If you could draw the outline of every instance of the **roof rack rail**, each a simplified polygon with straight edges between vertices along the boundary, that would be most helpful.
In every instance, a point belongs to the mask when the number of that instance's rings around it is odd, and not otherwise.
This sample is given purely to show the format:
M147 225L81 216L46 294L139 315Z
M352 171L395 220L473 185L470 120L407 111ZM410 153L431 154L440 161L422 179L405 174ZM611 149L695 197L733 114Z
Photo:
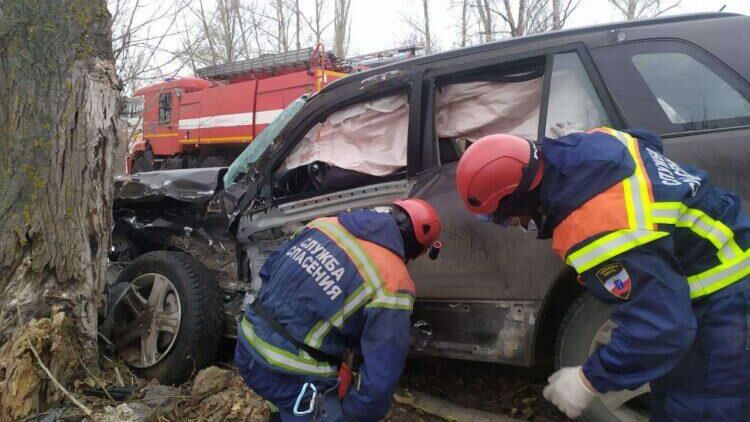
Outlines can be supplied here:
M408 59L416 56L416 52L423 49L423 46L414 45L408 46L384 50L376 52L349 57L343 60L350 66L355 67L375 67Z

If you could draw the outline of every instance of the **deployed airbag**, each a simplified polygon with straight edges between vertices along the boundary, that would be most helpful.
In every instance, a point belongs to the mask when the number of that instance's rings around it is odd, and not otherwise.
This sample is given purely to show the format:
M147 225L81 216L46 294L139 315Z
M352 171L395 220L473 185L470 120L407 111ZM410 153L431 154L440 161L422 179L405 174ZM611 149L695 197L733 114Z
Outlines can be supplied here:
M498 133L507 133L534 140L537 138L542 89L542 77L520 82L494 82L486 81L459 83L441 86L436 96L437 109L435 121L438 138L463 138L476 139L486 135Z
M312 128L285 161L285 166L289 170L320 160L332 166L376 176L388 175L407 165L406 158L408 127L408 97L403 94L378 99L353 105L331 114L325 121Z

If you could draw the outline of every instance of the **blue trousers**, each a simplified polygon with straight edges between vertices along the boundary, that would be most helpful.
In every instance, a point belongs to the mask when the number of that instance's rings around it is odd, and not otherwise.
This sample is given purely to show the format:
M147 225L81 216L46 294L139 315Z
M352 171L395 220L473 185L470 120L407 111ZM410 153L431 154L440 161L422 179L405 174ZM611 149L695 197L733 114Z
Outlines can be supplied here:
M337 391L338 383L337 379L312 378L276 372L272 371L261 364L248 352L239 340L235 352L235 362L244 381L254 392L270 402L278 408L282 422L305 422L314 420L318 422L342 422L347 420L342 414L341 406ZM315 405L315 412L306 415L298 416L293 412L296 401L306 381L314 384L318 392L318 399ZM313 392L309 388L300 403L299 410L305 410L309 407Z
M692 347L676 368L663 377L651 383L651 421L750 421L750 290L736 291L730 287L726 291L694 302L693 308L698 324L698 330Z

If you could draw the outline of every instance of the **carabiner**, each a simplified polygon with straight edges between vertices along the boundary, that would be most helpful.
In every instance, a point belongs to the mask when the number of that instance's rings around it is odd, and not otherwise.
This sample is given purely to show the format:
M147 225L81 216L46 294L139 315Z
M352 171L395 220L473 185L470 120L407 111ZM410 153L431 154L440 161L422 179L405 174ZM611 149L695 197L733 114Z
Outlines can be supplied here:
M307 415L313 412L317 395L317 390L314 384L310 383L305 383L302 388L296 400L293 412L295 416L302 416ZM312 396L309 402L308 409L304 411L300 411L299 408L300 403L304 396L306 392L308 387L312 390Z

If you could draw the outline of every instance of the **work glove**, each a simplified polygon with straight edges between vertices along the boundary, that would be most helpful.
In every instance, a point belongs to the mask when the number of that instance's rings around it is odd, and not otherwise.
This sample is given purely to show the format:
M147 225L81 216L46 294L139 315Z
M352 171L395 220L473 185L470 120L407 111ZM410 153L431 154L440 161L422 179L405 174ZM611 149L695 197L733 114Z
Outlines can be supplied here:
M583 128L581 128L579 124L569 121L565 121L563 122L557 122L550 126L550 131L554 133L557 138L566 136L573 133L584 132Z
M555 405L570 418L574 419L580 416L584 410L588 407L598 394L586 385L590 384L586 379L582 371L581 366L575 367L568 367L560 369L548 378L549 383L543 391L544 397Z

